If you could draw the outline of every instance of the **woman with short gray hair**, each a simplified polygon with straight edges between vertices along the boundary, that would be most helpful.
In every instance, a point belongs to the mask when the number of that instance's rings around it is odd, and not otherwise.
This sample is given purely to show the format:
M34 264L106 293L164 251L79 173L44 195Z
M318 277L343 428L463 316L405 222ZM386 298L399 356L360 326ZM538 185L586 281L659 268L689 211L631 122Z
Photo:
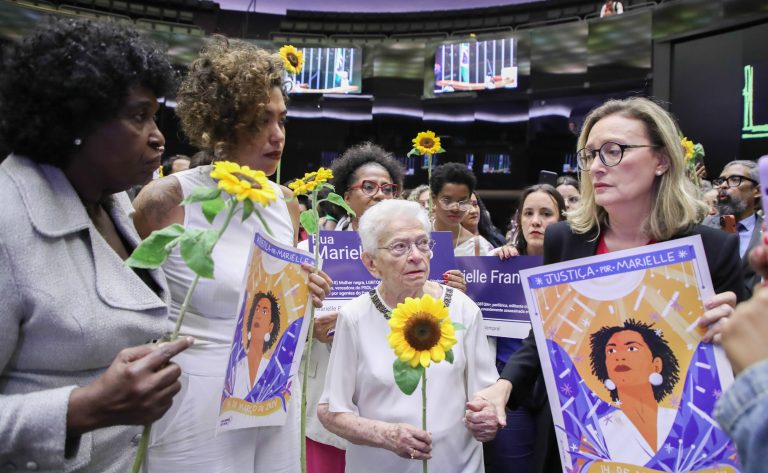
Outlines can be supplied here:
M448 472L484 472L482 442L496 434L495 412L489 402L483 409L489 422L464 426L461 417L470 394L477 387L491 386L497 377L492 355L485 336L480 308L465 295L446 286L427 280L434 243L430 236L430 225L426 211L415 202L396 200L385 200L368 209L358 222L363 248L362 261L373 276L382 280L377 288L352 300L340 310L323 394L318 407L318 416L328 430L348 440L350 444L346 452L346 472L382 473L387 472L416 473L422 471L421 460L428 459L433 470ZM465 329L455 331L456 344L452 348L454 363L441 363L429 369L427 420L428 432L419 428L423 412L418 397L405 395L396 385L392 368L395 355L388 342L392 309L407 298L420 298L426 294L440 300L447 306L451 321L460 323ZM441 336L435 326L425 322L419 328L433 335Z

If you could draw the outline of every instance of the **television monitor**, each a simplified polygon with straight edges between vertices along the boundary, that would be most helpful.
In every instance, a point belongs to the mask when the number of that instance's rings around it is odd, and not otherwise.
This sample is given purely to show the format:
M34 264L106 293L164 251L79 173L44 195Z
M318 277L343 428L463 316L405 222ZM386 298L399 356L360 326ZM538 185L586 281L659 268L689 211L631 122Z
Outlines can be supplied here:
M440 164L440 159L438 154L434 154L433 156L432 154L432 170ZM425 154L422 158L422 162L421 169L425 170L428 169L428 160L426 155Z
M405 170L405 176L411 176L415 174L415 164L416 158L413 156L398 156L397 158L400 163L402 163Z
M463 91L476 91L502 89L514 89L518 87L517 42L513 36L508 38L456 43L445 43L437 46L434 69L435 80L434 93L439 94Z
M289 93L356 94L361 93L362 83L361 73L362 67L362 57L361 48L355 47L296 47L303 53L304 65L300 72L296 74L289 74L288 79L290 83Z
M504 153L486 153L484 157L482 169L482 174L511 174L511 155Z

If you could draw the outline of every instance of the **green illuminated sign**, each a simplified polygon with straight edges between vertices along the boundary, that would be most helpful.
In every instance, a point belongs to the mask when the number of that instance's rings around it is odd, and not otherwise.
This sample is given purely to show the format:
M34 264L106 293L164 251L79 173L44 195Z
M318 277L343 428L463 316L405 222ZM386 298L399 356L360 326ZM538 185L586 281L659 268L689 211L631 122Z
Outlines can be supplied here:
M754 95L753 80L754 70L753 66L748 65L744 67L744 79L745 85L742 92L744 103L744 109L742 133L742 139L768 138L768 124L763 124L755 125L753 118Z

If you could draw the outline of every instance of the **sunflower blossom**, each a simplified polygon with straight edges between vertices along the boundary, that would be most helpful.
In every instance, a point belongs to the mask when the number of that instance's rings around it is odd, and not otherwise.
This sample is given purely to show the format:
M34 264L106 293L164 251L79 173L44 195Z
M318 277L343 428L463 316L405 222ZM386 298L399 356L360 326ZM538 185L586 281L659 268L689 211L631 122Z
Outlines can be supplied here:
M455 329L449 317L448 309L440 299L435 299L425 294L421 299L407 298L393 310L389 323L391 331L387 338L390 345L401 362L408 363L413 369L420 364L425 368L430 366L430 362L439 363L445 359L447 353L457 341L455 334Z
M303 178L297 179L288 185L296 195L302 195L310 193L319 185L333 178L332 170L321 167L316 172L306 173Z
M234 196L239 202L247 199L264 207L277 200L273 187L268 184L268 180L266 175L263 171L250 169L248 166L240 166L236 163L226 161L214 162L214 168L209 175L218 181L218 188L229 194Z
M279 49L279 55L283 58L286 71L292 74L296 74L300 72L303 67L304 61L303 53L293 46L291 45L285 45Z
M684 137L680 140L684 150L684 156L685 160L689 160L693 158L694 154L694 143L690 140Z
M436 154L442 149L441 146L440 138L436 136L434 132L428 130L428 131L419 133L412 141L416 150L421 154Z

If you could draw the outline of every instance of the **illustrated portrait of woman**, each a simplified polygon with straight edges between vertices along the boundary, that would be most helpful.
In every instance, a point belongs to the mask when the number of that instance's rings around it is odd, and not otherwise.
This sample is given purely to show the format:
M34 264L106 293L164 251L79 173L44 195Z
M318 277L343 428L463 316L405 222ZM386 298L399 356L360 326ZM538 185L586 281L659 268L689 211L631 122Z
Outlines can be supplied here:
M661 407L660 402L671 393L679 380L679 368L677 358L660 330L654 329L652 324L629 319L620 326L604 326L590 336L590 357L592 373L603 383L617 409L599 418L599 425L611 460L640 465L646 464L662 446L672 427L677 413L675 409Z
M254 295L252 304L243 325L243 349L246 355L237 362L233 395L235 397L243 399L249 394L266 367L268 363L262 363L264 355L275 343L280 333L280 308L277 298L270 292L259 292Z

